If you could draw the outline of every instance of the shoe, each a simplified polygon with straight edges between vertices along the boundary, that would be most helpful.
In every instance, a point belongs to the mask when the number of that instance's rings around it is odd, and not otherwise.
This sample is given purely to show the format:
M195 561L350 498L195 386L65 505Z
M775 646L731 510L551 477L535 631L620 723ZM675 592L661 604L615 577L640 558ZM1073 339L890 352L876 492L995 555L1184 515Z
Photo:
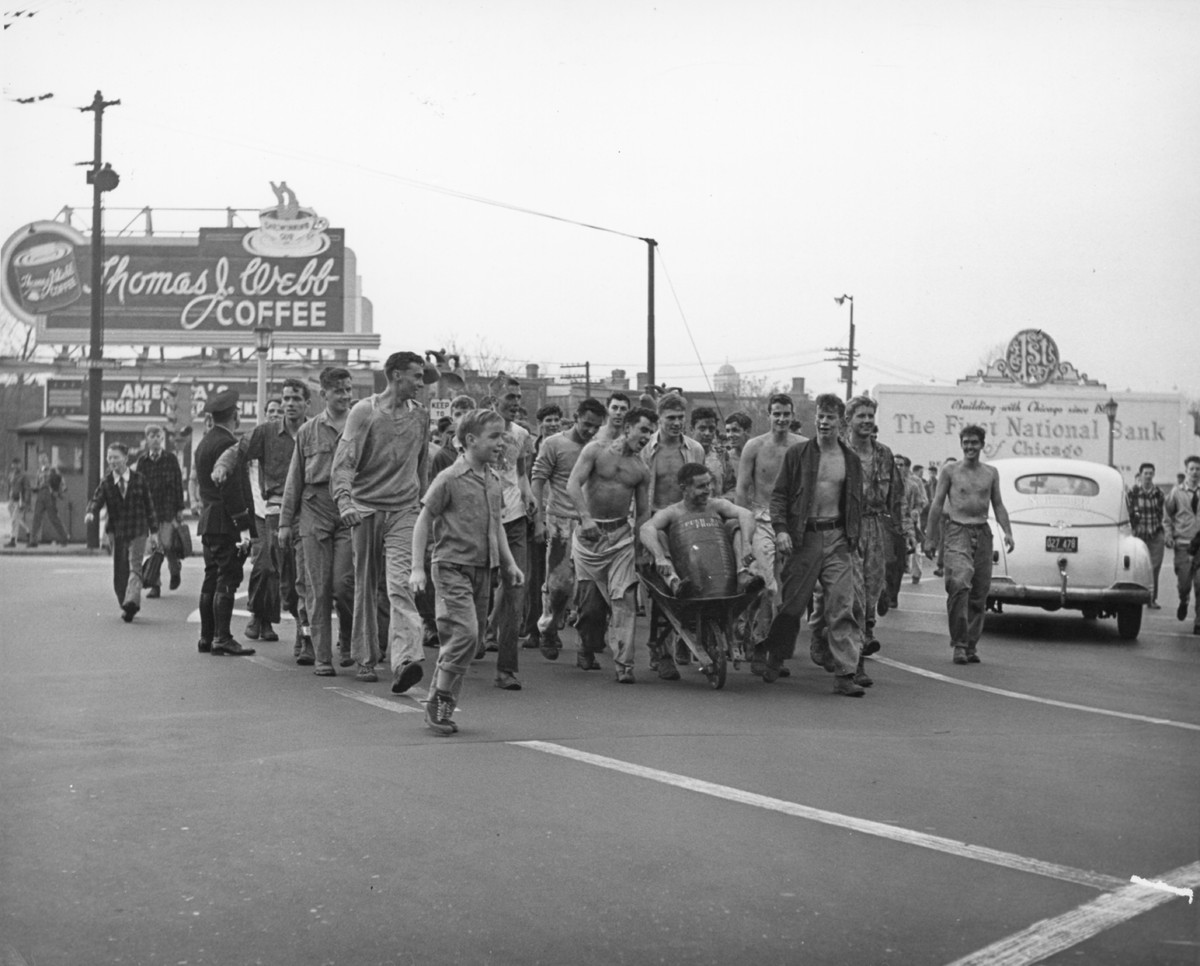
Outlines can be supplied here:
M933 572L935 576L940 577L944 577L944 567L938 567Z
M898 598L892 598L890 601L890 608L894 610L899 609L899 603Z
M140 608L137 604L131 602L123 605L122 608L122 620L127 623L132 622L133 618Z
M1159 604L1157 600L1153 600L1148 606L1148 608L1156 610L1161 609L1161 605Z
M159 587L152 587L147 590L146 595L147 599L156 599L161 597L161 591Z
M881 645L879 641L872 635L865 643L862 650L863 656L869 656L880 651Z
M211 654L215 655L238 656L250 656L256 653L255 649L242 647L241 643L231 638L226 641L215 641L212 646L211 650Z
M315 657L310 654L302 654L296 657L296 664L302 666L313 666L315 663Z
M315 667L314 675L324 677L332 677L336 676L336 672L332 664L320 664Z
M668 657L664 656L659 659L657 669L657 673L660 680L664 680L671 681L680 679L680 674L674 661Z
M485 643L485 648L484 648L486 652L498 652L498 646L495 640L486 640Z
M503 690L512 691L518 691L522 689L522 685L515 673L506 671L498 672L494 682L494 686Z
M768 684L776 682L780 676L780 672L782 668L782 662L773 657L768 657L762 675L762 680Z
M778 669L778 676L782 678L787 678L791 676L791 671L784 665Z
M539 643L539 650L543 657L550 661L557 661L561 649L555 644L544 640Z
M576 664L578 668L587 671L601 669L601 665L597 661L593 652L581 650L577 654Z
M198 652L204 654L211 653L212 647L211 641L199 640L197 646Z
M260 636L260 627L257 618L252 618L244 630L244 636L252 640L258 640Z
M827 645L822 645L814 642L810 647L810 659L816 664L832 674L836 669L832 656L828 650Z
M859 686L865 688L873 686L873 679L866 673L861 658L855 673L853 676L853 682Z
M359 664L354 680L367 683L373 683L378 681L378 676L373 666L363 664Z
M7 549L16 548L16 541L11 539L5 543L4 546Z
M620 684L635 684L635 679L633 671L630 667L619 666L616 672L616 681Z
M957 665L964 665L968 663L965 647L955 646L953 650L953 663Z
M981 663L981 660L974 648L968 648L966 652L966 660L968 664L976 664Z
M169 589L173 591L178 589L181 583L181 574L174 574L170 576Z
M541 643L536 633L519 637L518 642L521 649L538 649Z
M917 576L911 576L911 583L915 585L920 583L921 578L918 574Z
M425 705L425 714L424 718L426 726L438 736L448 736L457 733L458 729L450 717L454 709L455 703L452 695L444 691L432 691Z
M279 640L278 634L274 630L269 622L261 622L259 629L259 639L265 642L275 642Z
M421 663L414 661L409 661L404 663L393 672L393 679L390 691L394 694L401 694L407 691L423 678L423 669Z
M838 675L835 679L833 690L835 694L851 697L860 697L865 695L865 689L855 682L854 675Z
M1188 611L1188 600L1186 599L1181 600L1177 608L1177 620L1182 621L1186 619Z
M436 648L440 647L440 641L437 630L436 625L425 624L423 628L422 642L422 646Z
M351 667L355 663L353 658L348 650L339 650L339 666L345 668Z
M763 674L766 668L767 653L765 647L760 643L754 647L750 661L750 670L752 674L759 676ZM813 660L816 661L815 655Z
M885 616L888 612L890 608L890 600L885 596L881 596L878 601L876 609L879 616Z

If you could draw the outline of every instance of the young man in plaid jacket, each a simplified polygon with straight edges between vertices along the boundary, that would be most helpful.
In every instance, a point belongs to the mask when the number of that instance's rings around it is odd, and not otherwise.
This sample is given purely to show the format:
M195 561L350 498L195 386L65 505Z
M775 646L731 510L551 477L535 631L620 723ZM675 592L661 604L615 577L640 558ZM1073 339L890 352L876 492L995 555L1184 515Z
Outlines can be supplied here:
M183 506L183 485L181 468L175 456L165 450L165 433L162 426L152 423L145 428L146 448L136 464L136 471L144 480L149 490L158 521L158 544L164 555L170 577L170 590L177 590L181 581L181 559L175 554L174 539L175 527L181 522ZM161 579L146 588L148 598L158 598L161 593Z
M114 442L108 446L107 461L110 471L101 481L87 507L85 522L90 523L105 506L108 512L107 532L111 535L113 548L114 590L122 608L124 621L130 622L140 608L142 584L141 565L148 539L152 550L157 546L157 519L153 502L144 477L128 467L128 448L124 443Z

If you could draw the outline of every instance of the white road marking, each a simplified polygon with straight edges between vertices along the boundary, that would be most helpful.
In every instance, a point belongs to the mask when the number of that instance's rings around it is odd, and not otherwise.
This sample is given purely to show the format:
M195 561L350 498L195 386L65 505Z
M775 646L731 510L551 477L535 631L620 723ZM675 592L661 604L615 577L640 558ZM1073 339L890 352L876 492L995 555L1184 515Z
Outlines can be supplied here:
M582 751L553 743L540 741L515 741L508 744L561 757L738 803L751 805L841 828L1020 871L1044 876L1103 891L1127 887L1125 879L1056 864L873 821L811 807Z
M379 708L396 713L418 713L422 710L418 707L402 704L395 700L375 696L350 689L336 686L328 686L324 689L339 695Z
M959 679L876 655L871 659L888 666L943 682L1002 696L1073 710L1121 718L1146 723L1174 727L1187 730L1200 731L1200 724L1196 724L1123 712L1066 702L1008 690Z
M1060 916L1044 920L954 962L949 966L1028 966L1087 940L1093 936L1176 898L1173 894L1139 883L1133 883L1095 899ZM1200 885L1200 861L1171 871L1157 878L1168 885L1181 887Z

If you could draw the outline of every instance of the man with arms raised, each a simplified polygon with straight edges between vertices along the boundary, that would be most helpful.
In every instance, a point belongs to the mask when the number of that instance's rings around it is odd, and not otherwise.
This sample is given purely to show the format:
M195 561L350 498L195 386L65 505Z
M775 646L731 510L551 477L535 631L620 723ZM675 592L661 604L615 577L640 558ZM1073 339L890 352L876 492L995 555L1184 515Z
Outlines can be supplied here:
M742 449L737 474L736 502L751 511L756 521L753 546L758 574L765 581L767 592L763 606L759 609L753 633L755 640L761 640L766 634L780 603L780 586L776 574L775 532L771 520L771 498L786 451L795 444L807 442L806 438L790 431L794 409L790 396L776 393L767 400L771 431L748 440ZM754 669L761 673L760 664Z
M574 567L571 557L571 547L580 516L567 488L571 474L582 450L593 438L605 419L605 408L597 399L587 398L578 405L571 429L546 438L536 454L532 474L532 487L537 506L535 513L535 531L544 534L544 586L537 626L541 653L549 660L557 659L561 644L558 632L560 620L572 598L574 589ZM579 666L589 669L597 666L592 655L578 657Z
M778 677L784 659L793 649L802 616L819 582L822 592L827 630L825 667L836 675L834 693L860 698L866 691L853 680L861 654L862 611L856 593L855 567L861 566L855 551L861 528L862 468L859 459L838 437L845 404L832 393L817 397L816 439L793 445L786 451L771 498L770 511L777 553L783 558L780 606L761 648L765 656L764 682L771 683Z
M639 526L646 519L651 471L639 455L653 435L659 417L654 411L638 407L625 414L622 435L617 441L590 443L581 450L566 487L580 519L572 545L578 589L579 616L576 626L580 639L579 667L590 670L595 664L594 654L604 649L605 630L611 616L609 643L613 650L617 682L634 684L634 627L636 612L636 586L634 528L630 526L630 504L635 506L635 526Z
M1010 522L1000 494L998 471L979 460L987 434L981 426L967 425L959 432L963 459L946 465L940 473L931 505L924 551L927 557L933 557L944 522L944 564L950 639L955 664L980 663L976 648L982 632L993 563L993 539L987 520L990 505L1003 532L1006 549L1011 553L1014 547Z

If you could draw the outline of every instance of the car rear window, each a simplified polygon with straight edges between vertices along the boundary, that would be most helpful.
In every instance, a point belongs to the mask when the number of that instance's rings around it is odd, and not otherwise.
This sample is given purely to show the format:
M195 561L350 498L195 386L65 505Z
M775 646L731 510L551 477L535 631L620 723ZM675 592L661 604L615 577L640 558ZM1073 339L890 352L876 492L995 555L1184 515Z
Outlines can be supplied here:
M1086 477L1066 474L1039 474L1020 477L1015 481L1015 489L1022 494L1040 495L1095 496L1100 492L1098 482Z

